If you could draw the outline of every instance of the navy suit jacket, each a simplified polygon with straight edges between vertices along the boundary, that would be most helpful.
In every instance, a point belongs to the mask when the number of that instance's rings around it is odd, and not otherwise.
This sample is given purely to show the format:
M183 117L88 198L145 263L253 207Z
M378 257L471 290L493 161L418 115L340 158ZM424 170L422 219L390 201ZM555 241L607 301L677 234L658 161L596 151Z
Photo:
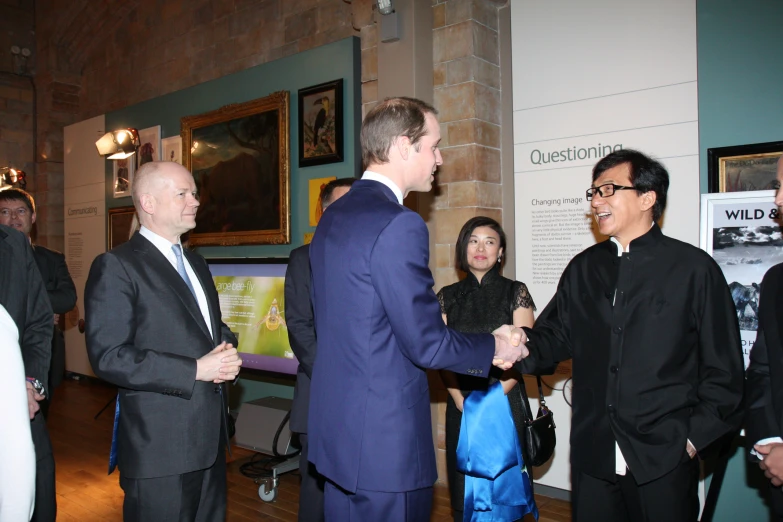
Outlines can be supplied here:
M317 352L312 374L308 428L310 440L309 458L321 473L345 490L400 492L431 487L437 478L431 423L428 382L425 369L446 369L459 373L487 376L494 353L494 337L489 334L461 334L444 326L428 266L429 244L427 227L419 215L398 203L392 191L378 181L358 180L350 192L331 205L321 219L310 248L313 302L317 336Z

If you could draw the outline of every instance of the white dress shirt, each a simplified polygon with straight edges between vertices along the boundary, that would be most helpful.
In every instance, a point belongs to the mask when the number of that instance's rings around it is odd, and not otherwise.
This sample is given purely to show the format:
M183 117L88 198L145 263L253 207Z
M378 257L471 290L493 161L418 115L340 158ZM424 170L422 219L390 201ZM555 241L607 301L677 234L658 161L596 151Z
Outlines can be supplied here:
M18 328L4 307L0 304L0 398L0 421L3 425L0 429L0 522L10 522L29 521L33 514L35 493L36 460L31 434L24 365L18 340L19 336Z
M205 293L198 277L193 270L187 258L184 254L184 249L180 243L183 253L182 257L187 274L195 291L198 305L207 327L214 340L209 310ZM173 243L157 234L142 226L139 233L147 239L158 249L177 271L177 262L176 257L172 249Z
M397 198L399 204L403 204L403 195L402 191L392 180L385 176L368 170L363 173L362 180L371 180L379 182L391 189Z

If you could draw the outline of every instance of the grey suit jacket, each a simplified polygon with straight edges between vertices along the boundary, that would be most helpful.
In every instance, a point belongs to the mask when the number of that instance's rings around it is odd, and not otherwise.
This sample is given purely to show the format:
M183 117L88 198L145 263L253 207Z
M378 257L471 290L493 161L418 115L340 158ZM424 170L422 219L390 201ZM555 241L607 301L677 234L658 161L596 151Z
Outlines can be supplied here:
M137 233L127 242L96 258L91 268L85 292L87 351L96 376L119 386L120 416L118 431L118 465L123 475L129 478L150 478L180 474L208 468L213 464L222 442L227 442L227 410L225 386L196 380L196 361L223 341L237 345L237 338L222 321L217 292L205 260L194 253L184 252L207 296L213 335L209 332L195 298L175 269L153 244Z
M53 312L59 314L65 314L74 308L77 300L76 288L71 277L63 254L59 252L34 244L33 251L35 260L44 283ZM49 383L52 389L56 388L61 383L65 370L65 344L62 330L57 325L53 325L52 330L53 334L51 350L52 356L49 377Z
M47 380L51 356L52 321L53 313L49 303L44 285L33 257L33 252L27 239L22 233L0 224L0 302L6 309L19 329L19 340L27 376L36 378L48 388Z

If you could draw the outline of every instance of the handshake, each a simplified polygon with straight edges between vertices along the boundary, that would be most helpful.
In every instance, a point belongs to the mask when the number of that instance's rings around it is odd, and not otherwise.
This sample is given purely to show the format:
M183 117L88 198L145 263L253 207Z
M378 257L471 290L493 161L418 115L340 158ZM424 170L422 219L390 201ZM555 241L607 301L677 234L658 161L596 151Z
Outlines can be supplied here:
M505 370L509 369L517 362L527 357L529 352L525 345L527 338L525 332L520 328L516 328L510 325L503 325L492 332L495 338L495 352L493 360L493 365Z

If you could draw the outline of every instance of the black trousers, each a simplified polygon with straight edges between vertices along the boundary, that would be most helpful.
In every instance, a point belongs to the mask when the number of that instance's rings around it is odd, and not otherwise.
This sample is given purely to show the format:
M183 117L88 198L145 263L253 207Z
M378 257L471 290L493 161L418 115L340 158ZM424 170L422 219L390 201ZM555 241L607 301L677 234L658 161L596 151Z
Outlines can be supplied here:
M773 486L770 481L768 488L768 497L772 515L772 520L783 522L783 489L779 486Z
M226 483L226 462L223 446L221 445L214 464L209 468L184 474L144 479L133 479L120 476L120 485L124 491L123 518L124 522L220 522L226 519L227 488Z
M36 458L36 480L35 505L32 522L55 522L56 516L55 464L49 435L44 416L39 412L31 422L31 436L34 445Z
M324 522L324 478L316 470L314 465L308 461L308 449L309 441L306 433L300 433L299 438L301 449L299 464L299 469L301 478L300 489L298 519L299 522Z
M698 459L690 459L684 451L685 457L676 468L660 478L645 484L638 485L630 471L624 476L617 475L615 483L591 476L583 471L573 470L573 522L592 522L596 521L609 522L696 522L699 510L698 491L699 466Z

